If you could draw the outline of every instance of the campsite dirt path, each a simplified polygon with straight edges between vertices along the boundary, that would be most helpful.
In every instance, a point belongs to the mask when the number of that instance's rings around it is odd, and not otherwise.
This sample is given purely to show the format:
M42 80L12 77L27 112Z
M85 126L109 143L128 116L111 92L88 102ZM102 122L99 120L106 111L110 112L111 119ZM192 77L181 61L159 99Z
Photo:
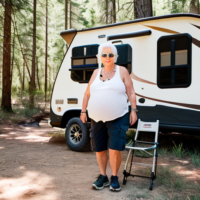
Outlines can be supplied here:
M139 183L144 183L144 188L148 189L149 180L147 179L136 178L129 177L126 186L122 185L122 174L125 163L127 152L123 151L123 159L119 174L120 185L122 186L122 192L116 193L110 192L107 187L101 191L96 191L91 189L91 185L95 178L99 173L98 166L94 152L73 152L66 146L64 137L55 137L61 133L65 133L60 130L51 128L47 123L41 123L39 127L24 127L12 124L0 125L0 200L22 200L26 199L37 200L64 200L68 199L83 200L102 200L135 199L133 192L133 188ZM188 180L200 180L200 171L192 168L190 162L173 159L163 158L159 158L158 161L159 165L177 165L177 171L186 173ZM159 190L155 179L154 189L151 194L156 194ZM110 166L108 164L108 176L111 176Z

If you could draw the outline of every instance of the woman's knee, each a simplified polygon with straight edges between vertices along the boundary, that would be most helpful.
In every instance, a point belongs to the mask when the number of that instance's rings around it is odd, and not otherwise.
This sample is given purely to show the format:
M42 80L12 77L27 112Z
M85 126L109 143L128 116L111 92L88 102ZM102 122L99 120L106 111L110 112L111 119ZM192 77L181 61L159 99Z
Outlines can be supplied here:
M101 156L107 154L107 150L104 151L98 152L96 152L97 157L98 156Z
M113 156L116 157L120 156L121 154L121 152L117 150L109 149L109 155L113 157Z

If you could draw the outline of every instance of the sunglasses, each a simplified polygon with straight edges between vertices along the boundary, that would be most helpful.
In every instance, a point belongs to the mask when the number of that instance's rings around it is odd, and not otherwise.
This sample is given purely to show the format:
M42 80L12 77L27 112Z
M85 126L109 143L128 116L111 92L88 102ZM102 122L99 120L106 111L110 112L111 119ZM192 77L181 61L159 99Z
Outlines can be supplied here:
M104 57L108 57L107 56L111 58L114 57L114 54L110 53L104 53L103 52L102 57L106 58Z

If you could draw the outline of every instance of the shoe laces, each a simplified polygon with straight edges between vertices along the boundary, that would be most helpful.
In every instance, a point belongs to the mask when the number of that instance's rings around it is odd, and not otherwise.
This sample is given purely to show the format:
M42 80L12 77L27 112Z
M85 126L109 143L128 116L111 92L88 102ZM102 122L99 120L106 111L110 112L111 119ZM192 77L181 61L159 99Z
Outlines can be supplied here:
M96 177L98 179L95 181L99 181L99 180L104 178L105 177L101 174Z
M118 183L118 177L116 176L111 176L111 181L114 183Z

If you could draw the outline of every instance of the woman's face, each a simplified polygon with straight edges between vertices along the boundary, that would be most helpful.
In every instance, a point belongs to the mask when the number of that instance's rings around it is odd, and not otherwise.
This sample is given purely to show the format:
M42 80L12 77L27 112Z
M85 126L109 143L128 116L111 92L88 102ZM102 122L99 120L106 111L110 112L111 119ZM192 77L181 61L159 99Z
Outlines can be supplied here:
M114 55L113 57L109 57L108 54L110 54L108 53L113 54L111 47L104 47L101 54L101 60L104 66L114 65ZM102 54L107 54L107 56L106 57L102 57Z

